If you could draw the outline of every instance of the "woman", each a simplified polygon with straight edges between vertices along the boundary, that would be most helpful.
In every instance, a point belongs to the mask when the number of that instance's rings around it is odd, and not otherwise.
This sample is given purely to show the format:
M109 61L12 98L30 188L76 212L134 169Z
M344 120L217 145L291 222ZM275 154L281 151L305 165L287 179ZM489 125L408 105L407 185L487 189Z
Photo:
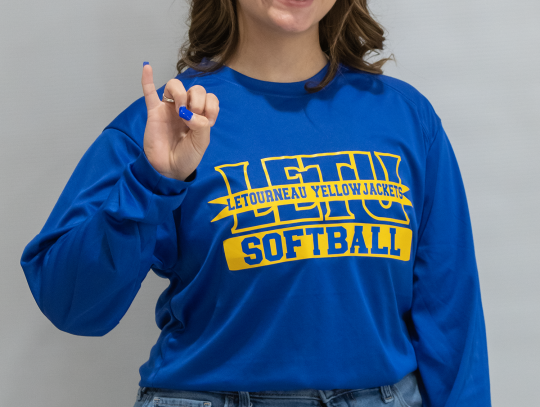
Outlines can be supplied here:
M383 31L369 13L365 0L192 0L190 34L178 65L178 76L156 91L149 63L144 64L142 76L143 95L109 124L86 152L68 182L42 231L27 246L20 261L38 306L57 328L76 335L101 336L114 329L130 306L150 268L171 282L157 302L156 321L162 332L141 372L136 405L243 406L489 406L490 402L486 337L470 220L458 165L441 121L426 98L407 83L381 74L386 59L369 64L367 54L383 49Z

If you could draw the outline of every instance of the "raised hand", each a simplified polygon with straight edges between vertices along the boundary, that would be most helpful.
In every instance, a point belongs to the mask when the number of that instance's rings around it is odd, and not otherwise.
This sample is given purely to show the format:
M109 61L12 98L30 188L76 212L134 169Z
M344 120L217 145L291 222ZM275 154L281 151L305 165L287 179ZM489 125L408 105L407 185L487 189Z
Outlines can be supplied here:
M210 130L217 118L219 110L219 101L216 95L209 93L200 85L194 85L186 91L181 81L177 79L172 79L167 82L163 95L174 100L174 103L160 101L153 80L153 72L151 66L145 63L142 74L142 84L148 115L144 136L144 151L149 161L156 170L164 176L184 181L198 166L210 141ZM179 116L179 109L183 106L182 111L187 113L184 118ZM191 110L186 111L185 107ZM191 114L191 118L187 120Z

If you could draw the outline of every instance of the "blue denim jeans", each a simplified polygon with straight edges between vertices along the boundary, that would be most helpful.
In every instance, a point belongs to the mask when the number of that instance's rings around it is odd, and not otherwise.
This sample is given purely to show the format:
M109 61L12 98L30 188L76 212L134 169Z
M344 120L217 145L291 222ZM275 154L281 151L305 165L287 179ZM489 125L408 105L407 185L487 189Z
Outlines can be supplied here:
M422 407L422 401L418 386L415 372L411 372L396 384L364 389L338 389L330 390L304 389L288 391L262 391L256 392L234 391L201 391L175 390L145 387L140 387L134 407L169 407L173 406L194 407L348 407Z

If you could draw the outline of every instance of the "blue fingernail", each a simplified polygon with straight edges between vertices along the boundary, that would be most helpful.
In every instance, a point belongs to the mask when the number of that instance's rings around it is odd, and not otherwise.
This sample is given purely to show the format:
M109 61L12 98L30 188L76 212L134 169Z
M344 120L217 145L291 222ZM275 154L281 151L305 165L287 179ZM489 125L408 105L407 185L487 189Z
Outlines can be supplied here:
M149 65L149 62L143 62L143 68L145 65Z
M186 108L185 106L181 106L179 109L179 116L184 119L188 121L192 119L193 113Z

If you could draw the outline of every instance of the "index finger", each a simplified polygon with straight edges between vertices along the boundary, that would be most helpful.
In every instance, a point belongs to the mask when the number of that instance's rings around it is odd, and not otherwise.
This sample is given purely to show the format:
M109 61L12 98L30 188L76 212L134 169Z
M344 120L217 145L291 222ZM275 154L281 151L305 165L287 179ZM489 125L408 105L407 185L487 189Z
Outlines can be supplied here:
M143 65L142 79L141 82L145 99L147 110L153 109L161 103L160 99L157 93L153 80L153 71L151 67L148 62L144 62Z

